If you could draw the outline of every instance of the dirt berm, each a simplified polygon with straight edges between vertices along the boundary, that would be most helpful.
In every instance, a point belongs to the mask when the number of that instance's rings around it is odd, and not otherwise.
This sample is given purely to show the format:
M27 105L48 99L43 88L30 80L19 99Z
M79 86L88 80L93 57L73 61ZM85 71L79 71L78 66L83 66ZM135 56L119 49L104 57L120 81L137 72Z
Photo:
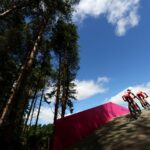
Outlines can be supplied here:
M142 113L140 117L136 120L131 120L129 117L129 115L117 118L110 122L108 124L97 130L95 132L71 147L70 146L69 150L150 150L150 110L142 110Z

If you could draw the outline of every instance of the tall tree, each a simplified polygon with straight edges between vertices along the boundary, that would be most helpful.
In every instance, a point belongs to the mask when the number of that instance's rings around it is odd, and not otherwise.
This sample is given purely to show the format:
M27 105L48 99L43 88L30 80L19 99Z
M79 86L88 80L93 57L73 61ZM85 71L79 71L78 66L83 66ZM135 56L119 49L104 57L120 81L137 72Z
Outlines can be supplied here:
M15 17L14 16L9 19L8 22L4 21L0 24L0 69L0 94L0 114L2 114L3 107L5 104L6 100L8 97L10 93L11 88L17 76L20 69L20 66L24 60L24 59L26 56L26 47L28 47L26 42L27 38L30 39L30 34L29 36L27 29L26 31L24 30L25 24L20 13L17 13Z
M39 61L39 58L42 54L42 50L41 45L47 42L50 43L51 39L51 29L57 22L60 17L67 20L71 18L71 6L75 1L61 0L44 0L32 1L29 5L28 0L24 1L25 0L2 0L0 7L0 13L3 13L0 25L0 44L1 49L0 50L0 61L0 67L4 68L0 73L0 89L2 89L0 96L3 98L0 101L0 140L4 142L2 143L7 146L6 149L18 149L15 144L18 140L19 131L18 127L20 126L22 117L27 106L35 90L37 81L38 78L33 78L39 70L37 61ZM57 90L57 94L58 100L60 100L62 84L62 80L56 84L61 86ZM60 67L61 69L60 76L62 79L62 64L63 60L60 60ZM45 85L42 81L42 77L40 81L42 83L38 90L43 89ZM14 5L19 6L12 9ZM46 48L49 52L50 47ZM47 71L49 67L47 65L46 69ZM36 75L39 76L39 73ZM48 78L45 80L48 81Z
M74 80L76 76L77 71L79 67L78 63L79 63L78 45L77 44L78 36L77 32L76 27L74 24L65 22L63 20L59 20L56 27L53 31L52 41L52 45L55 52L58 57L59 63L58 70L58 74L57 83L59 80L60 85L56 88L59 89L59 97L60 98L56 97L56 102L57 103L58 107L60 102L62 109L62 117L64 117L67 104L67 100L71 99L69 98L74 98L75 92L74 87L74 83L72 83ZM57 116L55 116L54 123L57 118Z
M53 30L51 43L52 49L53 49L58 61L57 71L56 86L56 92L54 118L53 124L54 123L53 129L53 133L51 139L51 150L53 147L53 142L56 128L55 130L55 126L58 115L59 109L60 106L62 108L61 117L64 117L67 105L70 107L72 107L74 106L69 104L73 104L71 101L74 96L75 92L73 84L74 79L75 79L78 68L79 59L78 54L78 46L77 44L78 36L77 32L76 27L73 23L67 22L68 20L63 21L65 20L60 19L57 23L57 24Z
M29 22L32 26L29 31L31 32L33 38L30 46L27 47L29 48L26 52L26 56L27 56L22 63L20 71L17 72L11 93L9 94L5 107L3 107L2 116L1 114L0 122L1 130L2 128L4 135L5 133L4 141L6 145L11 146L11 149L13 149L13 139L15 126L18 126L18 118L17 120L18 114L18 108L22 108L22 105L20 101L20 97L22 96L23 92L27 86L28 81L31 73L34 66L34 60L36 59L38 52L39 46L43 37L48 37L51 31L51 28L55 23L60 14L64 14L66 17L70 15L70 4L67 2L60 0L55 1L51 0L43 0L42 3L43 7L42 8L40 3L34 10L30 10L31 14L32 15L26 16L23 11L22 14L22 19L23 17L25 23ZM11 15L14 16L13 12ZM5 23L7 20L6 18ZM59 5L62 4L64 5Z
M15 96L16 98L20 91L20 90L25 83L27 79L28 75L30 72L32 68L33 63L36 53L38 45L42 37L42 35L47 24L48 20L48 19L47 17L45 21L45 18L40 26L40 29L37 36L31 51L30 54L26 60L25 64L22 66L22 70L17 79L15 82L15 86L13 87L12 92L8 99L6 106L3 111L2 115L0 119L0 125L5 124L5 121L7 121L7 116L9 116L11 108L13 104L13 101L15 101Z
M44 90L43 88L41 95L40 101L39 105L36 119L35 124L35 131L38 124L39 117L41 108L44 95Z
M1 8L0 15L0 19L2 19L10 14L12 14L14 11L19 10L23 8L30 7L34 5L32 4L38 4L39 2L40 1L31 0L33 1L29 0L24 0L26 1L16 1L12 2L14 1L10 1L8 2L7 0L7 3L2 3L1 7L0 8Z

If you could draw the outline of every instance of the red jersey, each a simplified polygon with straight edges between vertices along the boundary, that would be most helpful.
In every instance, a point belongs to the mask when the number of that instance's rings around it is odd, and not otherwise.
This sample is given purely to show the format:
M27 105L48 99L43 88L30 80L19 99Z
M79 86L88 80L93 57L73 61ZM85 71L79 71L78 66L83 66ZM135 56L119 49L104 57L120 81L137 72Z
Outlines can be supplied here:
M136 94L139 98L143 98L144 99L145 98L145 94L141 91L140 91Z
M133 101L133 99L131 95L131 92L125 92L123 96L123 98L127 99L125 100L129 100Z

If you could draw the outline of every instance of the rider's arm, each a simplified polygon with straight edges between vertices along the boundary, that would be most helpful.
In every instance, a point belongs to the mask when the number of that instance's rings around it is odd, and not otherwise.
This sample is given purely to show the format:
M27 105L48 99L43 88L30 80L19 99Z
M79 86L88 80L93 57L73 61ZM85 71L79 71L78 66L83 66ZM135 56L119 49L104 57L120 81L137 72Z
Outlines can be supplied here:
M124 96L123 95L122 98L125 102L126 100Z
M137 98L137 96L133 93L131 93L133 97L133 98Z
M144 92L143 93L144 93L147 99L148 95Z

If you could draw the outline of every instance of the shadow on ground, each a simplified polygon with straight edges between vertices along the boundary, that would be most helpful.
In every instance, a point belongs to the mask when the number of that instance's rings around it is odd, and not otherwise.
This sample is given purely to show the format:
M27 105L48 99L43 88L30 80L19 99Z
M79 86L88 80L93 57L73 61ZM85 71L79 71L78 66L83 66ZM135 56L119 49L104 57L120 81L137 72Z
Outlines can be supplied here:
M100 129L96 131L92 134L75 145L74 145L68 149L71 150L150 150L150 110L143 110L141 116L136 120L131 120L130 121L129 116L125 116L117 118L106 125L104 126Z

